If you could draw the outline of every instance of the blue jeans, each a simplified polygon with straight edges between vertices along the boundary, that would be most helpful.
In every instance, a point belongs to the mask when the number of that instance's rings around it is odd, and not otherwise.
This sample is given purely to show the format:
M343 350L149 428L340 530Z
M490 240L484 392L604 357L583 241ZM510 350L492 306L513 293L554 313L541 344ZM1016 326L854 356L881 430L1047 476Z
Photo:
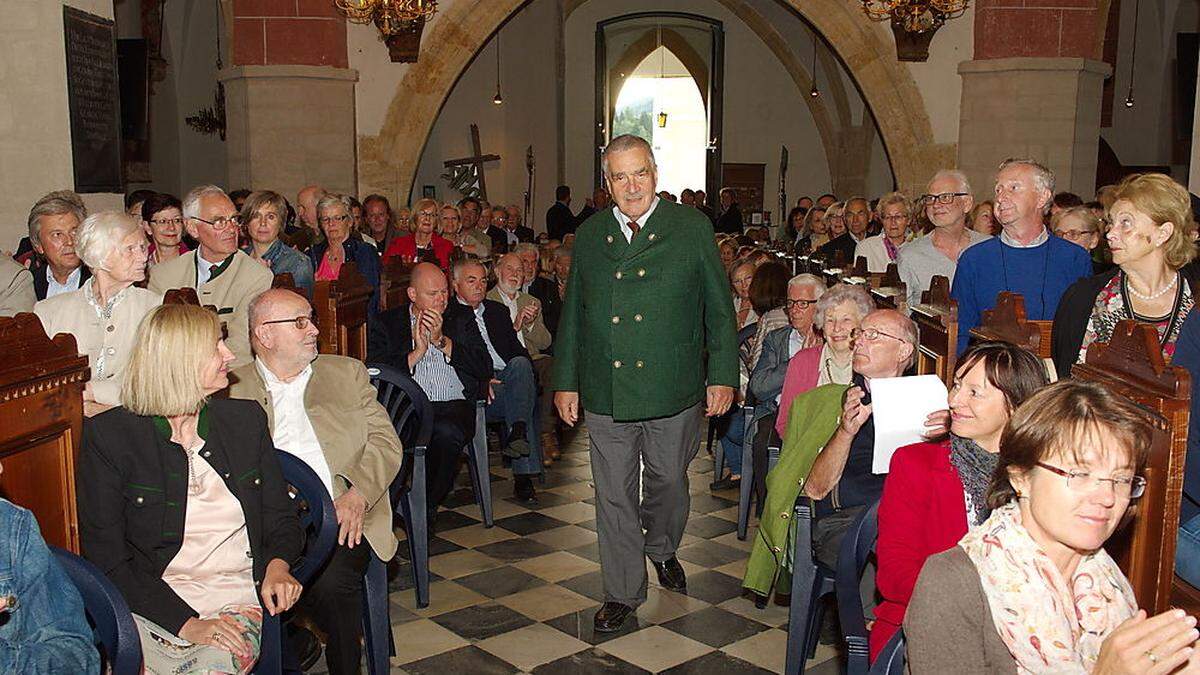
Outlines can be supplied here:
M1200 514L1181 524L1179 531L1175 560L1176 574L1193 586L1200 587Z
M534 423L537 394L536 378L531 361L525 357L517 357L510 360L504 370L498 372L495 377L502 383L493 386L494 400L485 408L486 419L490 421L504 421L507 432L519 421L525 424L526 436L532 452L527 456L511 460L513 475L541 474L542 464L539 433Z
M734 406L727 414L730 418L729 428L721 440L723 449L725 466L732 476L740 476L742 472L742 456L745 433L745 415L739 406Z

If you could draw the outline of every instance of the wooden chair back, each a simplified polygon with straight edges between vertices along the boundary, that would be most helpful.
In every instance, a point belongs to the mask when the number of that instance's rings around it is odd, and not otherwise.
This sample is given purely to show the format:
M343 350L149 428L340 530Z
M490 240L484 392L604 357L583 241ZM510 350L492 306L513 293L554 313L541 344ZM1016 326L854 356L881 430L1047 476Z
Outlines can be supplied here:
M1028 320L1023 298L1020 294L1003 291L998 294L995 308L983 311L981 325L971 329L971 336L983 340L994 340L1012 343L1030 351L1044 359L1051 359L1051 348L1052 320Z
M379 286L380 311L386 311L407 303L407 291L410 281L413 264L404 262L400 256L392 256L382 261Z
M922 302L912 309L911 317L916 324L918 333L918 350L916 358L916 374L936 374L950 389L956 365L958 327L957 302L950 298L950 283L947 277L939 275L932 278L930 288L922 294Z
M294 277L291 273L286 272L274 275L271 288L282 288L290 290L306 297L306 293L297 286L295 282Z
M184 287L182 288L170 289L166 291L164 295L163 304L169 304L200 305L198 295L195 289L191 287Z
M1074 379L1099 383L1151 411L1156 431L1144 475L1147 482L1145 493L1137 502L1134 519L1108 541L1106 548L1118 562L1133 588L1140 606L1152 615L1166 610L1171 604L1176 542L1179 523L1191 388L1190 377L1184 367L1167 365L1162 354L1155 327L1124 319L1117 324L1110 342L1090 344L1084 363L1074 367L1071 374Z
M347 262L342 265L338 279L317 281L314 288L313 305L320 333L319 340L320 353L335 354L365 360L367 356L367 319L373 289L357 269L355 263Z
M83 391L90 374L88 358L78 353L75 337L64 333L49 339L35 314L23 313L10 318L0 318L0 349L7 357L0 361L0 462L4 465L0 478L0 495L33 512L47 543L76 553L80 551L75 489L76 463L80 448L83 419Z

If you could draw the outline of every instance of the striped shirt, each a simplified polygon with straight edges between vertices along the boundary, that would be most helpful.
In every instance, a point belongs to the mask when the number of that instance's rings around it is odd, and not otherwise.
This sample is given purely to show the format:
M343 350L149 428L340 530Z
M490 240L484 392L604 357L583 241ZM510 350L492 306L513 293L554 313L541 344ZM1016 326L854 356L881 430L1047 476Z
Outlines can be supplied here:
M457 373L451 365L448 357L434 344L430 343L424 355L415 365L413 372L414 379L423 389L430 401L440 402L464 399L464 387ZM416 324L417 318L410 307L410 318L414 340L418 328Z

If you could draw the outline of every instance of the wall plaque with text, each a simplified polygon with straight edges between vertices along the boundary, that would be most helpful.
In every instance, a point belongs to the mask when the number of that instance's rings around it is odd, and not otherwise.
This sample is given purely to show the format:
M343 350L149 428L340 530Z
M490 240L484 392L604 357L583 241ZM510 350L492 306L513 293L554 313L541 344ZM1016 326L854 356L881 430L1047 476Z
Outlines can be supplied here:
M75 189L79 193L122 192L120 93L117 77L115 22L64 5L64 28L67 83Z

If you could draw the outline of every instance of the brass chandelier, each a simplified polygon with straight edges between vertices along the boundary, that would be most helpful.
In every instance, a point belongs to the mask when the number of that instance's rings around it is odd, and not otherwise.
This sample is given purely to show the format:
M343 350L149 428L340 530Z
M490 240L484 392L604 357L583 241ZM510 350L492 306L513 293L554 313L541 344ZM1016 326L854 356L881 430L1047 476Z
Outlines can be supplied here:
M437 0L333 0L335 7L346 16L349 21L360 24L374 23L384 40L399 34L411 31L414 23L427 21L437 12Z
M861 0L863 10L869 19L879 22L888 21L910 33L923 33L936 30L942 26L946 20L956 18L964 13L968 4L968 0Z

